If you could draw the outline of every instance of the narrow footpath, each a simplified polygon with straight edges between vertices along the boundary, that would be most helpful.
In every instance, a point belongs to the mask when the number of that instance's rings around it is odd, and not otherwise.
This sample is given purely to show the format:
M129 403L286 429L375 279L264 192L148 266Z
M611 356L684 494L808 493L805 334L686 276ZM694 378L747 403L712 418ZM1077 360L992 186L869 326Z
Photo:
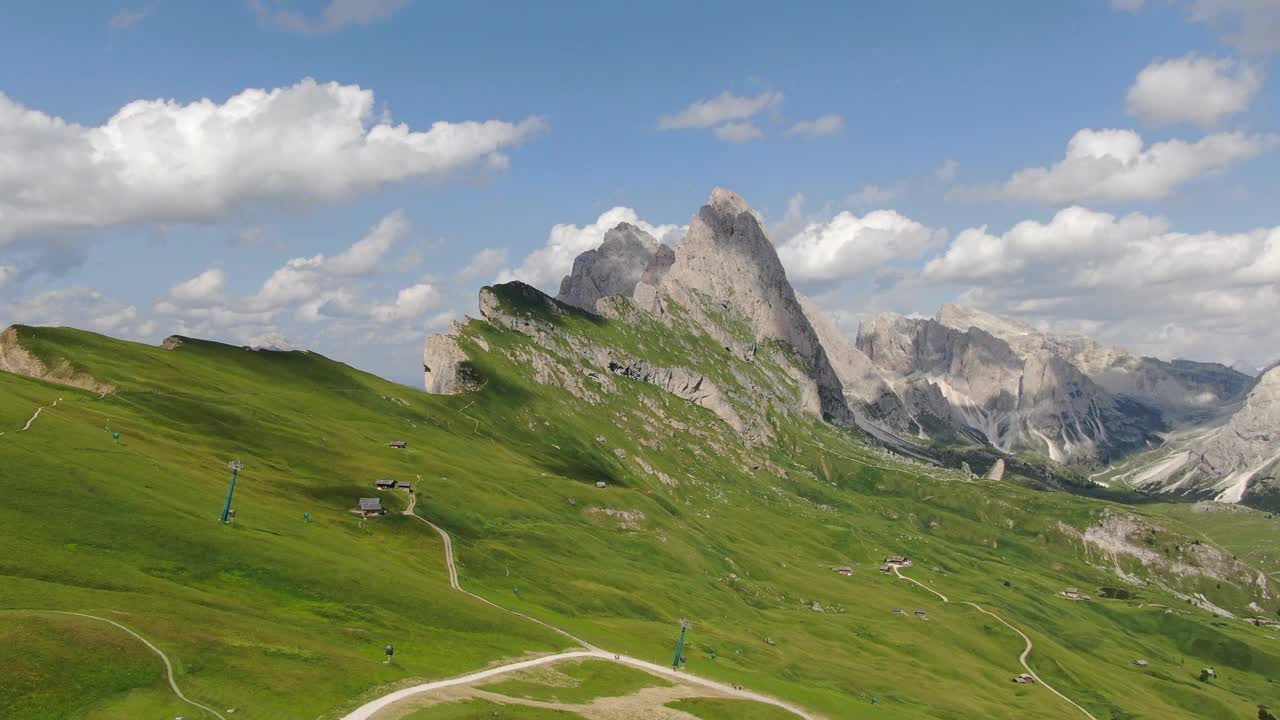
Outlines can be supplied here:
M58 405L62 398L58 398L51 405L38 407L32 416L28 419L26 423L18 432L24 432L30 429L33 422L40 416L41 412L45 409L54 407Z
M1054 688L1037 675L1028 663L1028 658L1033 650L1033 642L1026 634L997 615L972 602L964 601L957 601L957 603L972 607L993 618L1019 635L1025 641L1025 647L1019 658L1019 663L1030 676L1034 678L1037 684L1041 685L1077 709L1091 720L1098 720L1091 713ZM898 578L915 584L940 598L944 603L953 604L950 600L943 594L914 579L901 574L898 567L894 565L893 572Z
M517 611L506 608L462 588L458 581L451 538L445 530L415 513L416 493L410 493L409 505L402 514L413 517L429 526L439 534L443 542L446 562L452 588L495 608L537 623L575 641L584 648L516 662L447 679L430 682L389 693L369 702L344 716L339 720L370 720L378 711L412 696L461 685L467 685L543 665L577 659L587 658L612 662L636 668L658 676L669 677L672 668L610 652L590 644L562 629ZM684 682L705 687L735 698L771 705L788 711L805 720L824 720L821 716L815 715L799 707L773 697L737 688L731 685L699 677L682 671L679 676Z
M36 614L52 614L82 617L107 623L129 634L141 642L161 659L164 665L168 684L173 693L183 702L206 712L221 720L227 720L226 717L209 707L187 698L178 686L176 682L172 665L168 656L155 645L140 634L116 621L101 617L84 613L52 610L17 610L12 612Z

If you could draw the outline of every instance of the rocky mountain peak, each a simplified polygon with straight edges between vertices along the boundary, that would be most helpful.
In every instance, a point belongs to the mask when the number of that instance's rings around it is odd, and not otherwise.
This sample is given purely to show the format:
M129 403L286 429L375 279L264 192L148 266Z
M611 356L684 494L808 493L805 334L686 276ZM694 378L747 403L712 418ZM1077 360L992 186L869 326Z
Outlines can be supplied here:
M722 214L734 215L745 212L750 212L751 208L743 198L735 192L721 187L717 187L712 190L707 206L714 208Z
M1269 384L1280 384L1280 361L1277 361L1266 367L1259 375L1256 386L1264 383Z
M795 350L803 366L801 370L811 387L804 410L830 418L844 420L849 416L840 382L815 331L803 311L775 249L744 199L732 191L716 188L708 201L691 220L688 232L674 247L674 260L660 282L658 307L669 298L690 313L703 328L727 345L771 339L782 341ZM745 322L748 338L735 337L735 330L718 317L726 314L736 322Z
M601 298L613 295L631 296L661 245L654 237L634 225L624 222L609 230L599 248L586 251L575 259L571 273L562 280L557 300L596 313L596 304Z
M1001 317L958 302L941 305L934 318L941 324L963 331L975 326L994 336L1007 340L1021 336L1041 336L1040 331L1028 323L1017 319Z

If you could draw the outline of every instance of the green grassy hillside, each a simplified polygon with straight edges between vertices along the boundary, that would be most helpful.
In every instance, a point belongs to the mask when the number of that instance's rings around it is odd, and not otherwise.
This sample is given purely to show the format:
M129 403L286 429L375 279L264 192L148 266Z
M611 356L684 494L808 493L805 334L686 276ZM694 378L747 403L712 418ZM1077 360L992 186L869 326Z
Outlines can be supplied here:
M957 473L894 463L846 432L794 414L768 413L775 441L750 447L709 411L621 376L593 403L539 381L524 357L542 351L529 336L473 322L464 340L486 385L468 396L429 396L308 353L255 352L196 340L167 351L67 329L19 328L22 345L47 361L62 359L119 390L105 395L0 373L0 609L1 647L0 716L11 718L197 716L170 695L157 657L91 620L35 614L31 610L66 610L113 618L147 636L172 658L180 685L192 699L250 718L329 718L409 679L452 676L505 658L566 648L564 637L449 590L439 538L426 526L395 514L360 523L350 511L359 497L377 495L397 513L406 495L372 490L375 478L419 481L416 511L452 533L462 583L472 591L560 626L608 650L669 664L680 617L694 623L685 651L690 671L788 699L832 718L1079 718L1081 713L1040 687L1013 684L1023 640L987 616L875 571L884 556L904 552L916 560L908 574L955 600L975 601L1022 629L1036 644L1030 663L1044 679L1100 718L1250 718L1260 703L1280 706L1280 643L1276 631L1211 616L1155 585L1204 594L1233 611L1255 600L1274 616L1278 604L1244 586L1186 577L1092 549L1078 536L1107 510L1163 519L1143 509L995 483L963 483ZM674 328L661 335L618 322L569 316L556 319L564 333L639 354L666 352L663 362L705 368L724 384L778 377L766 351L754 368L733 366L715 343ZM1066 601L1054 595L1068 584L1093 594L1120 583L1115 569L1147 581L1130 600ZM234 527L217 523L233 459L242 460ZM1154 552L1174 553L1195 534L1172 523L1150 536ZM17 432L36 409L60 399L24 432ZM396 663L382 665L382 646L396 644ZM1217 667L1217 681L1195 680L1205 665ZM392 438L409 441L403 452L385 447ZM839 564L855 567L852 578L831 572Z

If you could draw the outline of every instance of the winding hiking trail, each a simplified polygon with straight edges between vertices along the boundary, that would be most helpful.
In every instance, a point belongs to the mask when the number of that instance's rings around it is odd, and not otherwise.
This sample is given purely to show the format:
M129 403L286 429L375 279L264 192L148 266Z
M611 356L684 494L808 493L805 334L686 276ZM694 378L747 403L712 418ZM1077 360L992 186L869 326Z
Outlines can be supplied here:
M24 432L30 429L32 424L40 415L43 410L47 408L51 408L57 406L59 402L61 402L62 398L57 398L51 405L38 407L32 416L28 419L26 423L18 432Z
M429 526L441 537L444 547L445 558L451 588L495 608L523 618L556 632L570 639L589 650L598 650L600 649L562 629L520 612L504 607L485 598L470 592L462 588L458 580L458 575L455 564L451 538L445 530L415 513L416 501L416 493L409 492L409 504L402 514L413 518Z
M450 535L446 531L415 513L416 493L411 492L408 506L402 514L416 518L436 531L442 539L452 588L495 608L529 620L552 630L579 643L585 649L568 651L512 663L451 678L425 683L389 693L365 704L344 716L339 720L370 720L382 709L413 696L455 686L467 685L534 667L576 659L588 659L602 660L632 667L660 676L670 676L671 668L622 655L611 653L588 643L562 629L517 611L506 608L462 588L458 582ZM683 672L679 678L687 683L704 687L735 698L753 701L778 707L807 720L822 720L821 716L815 715L782 700Z
M1019 658L1019 662L1026 672L1038 683L1077 709L1092 720L1098 720L1091 713L1054 688L1037 675L1029 665L1027 659L1034 649L1033 642L1026 634L999 616L974 603L967 601L956 601L956 603L972 607L993 618L1019 635L1025 641L1025 647ZM893 566L893 572L898 578L915 584L940 598L944 603L953 604L950 600L943 594L914 579L900 574L899 567Z
M207 706L194 701L186 697L176 683L173 668L169 657L155 645L140 634L129 628L115 621L101 617L84 613L52 610L20 610L16 612L39 614L55 614L82 617L108 623L129 634L141 642L161 659L165 667L167 682L174 694L185 703L205 711L222 720L228 720L221 714Z
M464 675L414 686L390 693L366 704L344 716L340 720L370 720L379 711L393 704L419 694L456 686L467 685L539 666L575 659L592 659L612 662L636 668L659 676L669 676L670 668L625 656L616 656L600 649L570 651L517 662ZM777 699L686 673L681 673L680 678L683 682L701 686L738 699L749 700L778 707L793 713L806 720L818 720L819 717Z

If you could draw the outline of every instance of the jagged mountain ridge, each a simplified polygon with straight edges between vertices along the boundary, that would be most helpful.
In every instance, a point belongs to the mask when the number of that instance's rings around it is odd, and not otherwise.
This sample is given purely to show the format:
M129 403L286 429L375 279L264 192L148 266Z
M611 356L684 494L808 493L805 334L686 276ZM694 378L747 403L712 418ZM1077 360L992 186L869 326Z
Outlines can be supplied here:
M1159 409L1167 420L1173 423L1196 422L1234 408L1253 384L1254 378L1224 365L1177 359L1169 361L1151 357L1141 357L1121 348L1106 346L1082 335L1045 333L1024 322L998 316L955 303L941 306L935 319L942 324L960 330L976 327L1008 343L1021 356L1043 350L1066 360L1111 394L1122 395Z
M783 365L801 387L800 410L841 423L851 419L840 379L787 277L775 249L744 199L731 191L716 187L707 202L691 220L687 234L671 250L628 225L611 230L599 250L586 252L575 260L573 272L562 281L559 300L591 312L600 313L598 290L606 287L612 295L629 296L637 306L665 322L679 313L734 354L744 357L755 352L759 342L778 341L795 352L795 361Z
M1138 463L1136 467L1113 479L1144 489L1233 503L1243 502L1273 509L1280 508L1280 483L1276 480L1280 471L1280 367L1272 366L1259 377L1238 410L1220 426L1173 443L1169 453Z
M813 302L796 293L756 215L739 195L717 187L673 249L626 222L609 231L600 247L579 255L554 300L527 286L486 289L481 294L482 321L509 326L536 338L578 368L566 376L555 364L532 358L545 382L564 384L581 397L591 396L578 375L605 372L646 380L710 410L753 442L770 441L769 412L800 411L842 424L855 424L891 448L916 447L901 438L989 446L1005 454L1031 450L1056 463L1088 465L1110 462L1155 446L1166 428L1226 414L1241 402L1253 379L1221 365L1140 357L1082 336L1048 334L1029 324L956 304L943 306L934 319L911 318L885 313L866 318L852 342ZM704 368L655 363L641 355L618 356L595 348L569 347L555 331L556 321L537 321L503 309L503 297L521 296L550 315L564 317L570 307L609 318L680 326L710 337L735 361L755 362L758 353L776 351L763 377L746 377L735 363L725 363L726 374L715 378ZM455 342L464 326L455 326L448 335L430 338L424 357L426 384L433 392L466 392L483 382L469 372L466 351Z
M859 349L889 376L900 395L926 394L925 406L936 420L1007 453L1031 449L1058 463L1090 463L1115 457L1145 446L1163 426L1157 412L1107 392L1064 357L1041 345L1013 345L975 325L961 330L935 319L911 318L885 313L866 318L860 327L856 343ZM939 392L947 404L941 407L935 398Z

